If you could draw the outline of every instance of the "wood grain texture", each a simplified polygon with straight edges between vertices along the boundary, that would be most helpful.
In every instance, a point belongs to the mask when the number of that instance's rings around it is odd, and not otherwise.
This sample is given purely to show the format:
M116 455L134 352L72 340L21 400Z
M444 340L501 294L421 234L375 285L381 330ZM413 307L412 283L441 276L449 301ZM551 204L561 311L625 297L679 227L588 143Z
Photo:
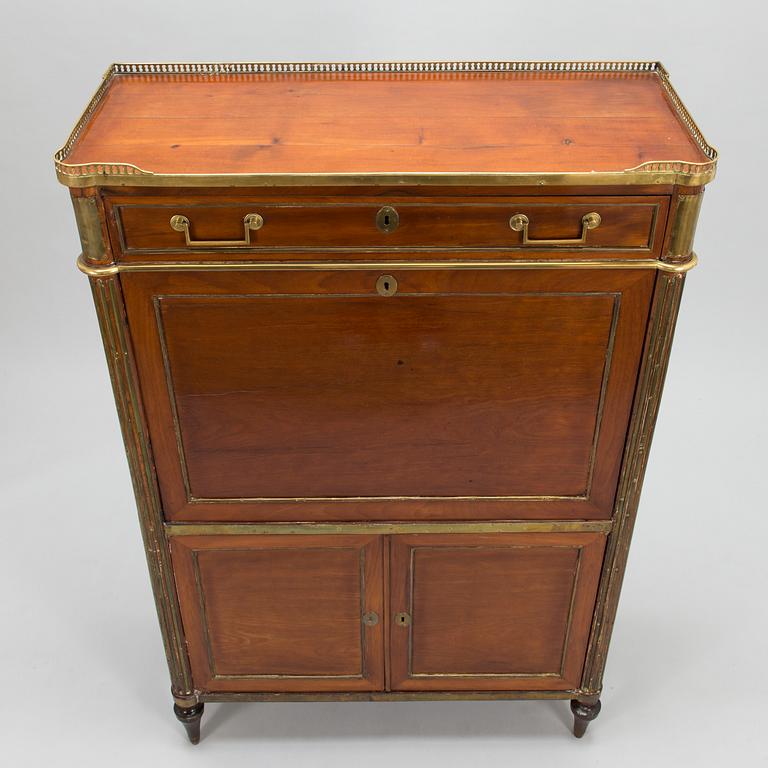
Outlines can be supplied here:
M382 543L381 536L215 536L191 537L171 544L196 689L210 691L312 691L380 689L384 688ZM363 614L374 610L380 619L375 626L363 625Z
M416 535L392 537L392 577L390 613L407 612L410 617L410 627L393 622L390 631L391 684L393 690L438 690L571 689L577 687L581 673L605 541L603 534L569 534Z
M436 173L621 171L651 160L708 161L678 118L654 73L507 73L341 74L116 76L69 156L69 163L128 163L156 173L344 173L397 172Z
M400 289L395 297L379 297L374 288L379 272L245 273L135 273L122 275L135 334L142 385L146 391L166 515L171 520L277 520L571 518L609 518L643 338L653 274L647 271L424 271L397 273ZM432 498L361 500L357 497L412 497Z

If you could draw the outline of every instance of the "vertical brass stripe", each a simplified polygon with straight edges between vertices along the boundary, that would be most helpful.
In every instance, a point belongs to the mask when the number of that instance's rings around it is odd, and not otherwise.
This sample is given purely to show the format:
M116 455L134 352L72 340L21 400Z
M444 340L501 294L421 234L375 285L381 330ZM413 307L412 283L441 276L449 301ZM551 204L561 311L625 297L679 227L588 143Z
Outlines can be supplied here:
M576 600L583 559L583 546L577 546L577 559L572 588L566 630L564 637L560 668L560 677L564 679L565 673L566 661L569 648L569 643Z
M199 550L192 550L191 553L195 585L197 594L201 625L208 662L209 668L209 674L212 679L218 677L215 667L215 660L211 642L207 612L205 594L199 562Z
M617 329L620 315L621 299L621 293L613 293L613 309L608 342L606 348L603 373L600 390L594 430L589 459L587 484L584 493L584 498L591 498L597 452L610 373Z

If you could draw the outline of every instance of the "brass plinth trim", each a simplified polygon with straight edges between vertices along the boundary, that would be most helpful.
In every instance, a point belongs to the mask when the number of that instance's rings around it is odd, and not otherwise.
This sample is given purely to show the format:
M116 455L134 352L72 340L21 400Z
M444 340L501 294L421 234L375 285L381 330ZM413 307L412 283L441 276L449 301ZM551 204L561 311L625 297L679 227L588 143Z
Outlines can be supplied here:
M692 252L688 261L681 263L668 262L654 259L618 260L530 260L496 261L477 260L473 261L415 261L335 262L225 261L189 262L135 262L102 266L90 264L80 256L77 261L78 270L91 277L109 276L121 272L174 271L252 271L256 270L273 271L296 270L316 271L321 270L429 270L452 269L657 269L664 272L679 273L687 272L698 263L696 255Z
M659 61L445 61L441 62L332 62L318 63L256 62L224 63L114 63L107 70L97 90L63 146L53 157L59 182L71 187L110 186L179 186L188 187L301 185L306 186L353 185L482 185L529 186L657 184L700 186L714 179L718 153L706 140L670 83L668 73ZM407 170L391 173L209 174L161 174L118 160L73 164L66 161L79 137L95 112L114 77L176 76L187 79L217 75L259 75L263 76L317 74L329 77L381 74L415 78L432 73L478 73L490 77L512 72L539 73L653 73L657 75L673 110L689 132L693 141L708 159L701 163L670 158L646 161L634 167L618 171L554 173L549 172L517 173L512 171L493 173L420 173Z
M166 523L165 528L167 536L246 535L304 535L373 534L384 535L388 534L509 533L534 532L542 533L557 532L584 532L609 533L612 526L611 520L573 521L557 521L519 520L517 521L434 523L384 522L350 523Z
M569 690L550 690L532 691L528 690L504 691L396 692L386 692L380 691L345 693L297 693L221 692L196 693L196 699L201 702L319 702L323 701L346 702L355 702L370 701L374 702L431 701L469 701L571 699L582 697L582 692L576 688Z

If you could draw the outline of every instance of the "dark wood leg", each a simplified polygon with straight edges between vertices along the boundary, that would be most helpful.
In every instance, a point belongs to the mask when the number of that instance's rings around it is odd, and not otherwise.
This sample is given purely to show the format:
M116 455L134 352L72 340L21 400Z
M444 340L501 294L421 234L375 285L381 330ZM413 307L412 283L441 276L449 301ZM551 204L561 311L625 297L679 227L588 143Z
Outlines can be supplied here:
M185 727L189 739L192 744L198 744L200 739L200 724L204 709L204 703L199 703L191 707L183 708L174 703L174 712L177 718Z
M599 699L595 700L594 703L586 703L575 699L570 701L571 710L574 716L574 724L573 733L576 738L581 738L585 733L590 722L596 718L600 712L601 708L601 703Z

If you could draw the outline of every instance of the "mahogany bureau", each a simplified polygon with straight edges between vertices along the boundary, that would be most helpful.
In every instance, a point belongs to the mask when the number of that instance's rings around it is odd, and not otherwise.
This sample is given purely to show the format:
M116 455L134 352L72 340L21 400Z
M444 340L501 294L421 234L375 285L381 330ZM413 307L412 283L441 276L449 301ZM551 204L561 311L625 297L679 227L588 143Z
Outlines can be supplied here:
M598 714L604 667L685 275L696 263L692 242L704 185L714 177L716 157L670 84L663 66L652 62L459 62L455 63L236 64L113 64L55 162L59 180L70 188L83 249L77 265L90 278L132 476L178 717L196 743L205 701L472 699L569 699L578 737Z

